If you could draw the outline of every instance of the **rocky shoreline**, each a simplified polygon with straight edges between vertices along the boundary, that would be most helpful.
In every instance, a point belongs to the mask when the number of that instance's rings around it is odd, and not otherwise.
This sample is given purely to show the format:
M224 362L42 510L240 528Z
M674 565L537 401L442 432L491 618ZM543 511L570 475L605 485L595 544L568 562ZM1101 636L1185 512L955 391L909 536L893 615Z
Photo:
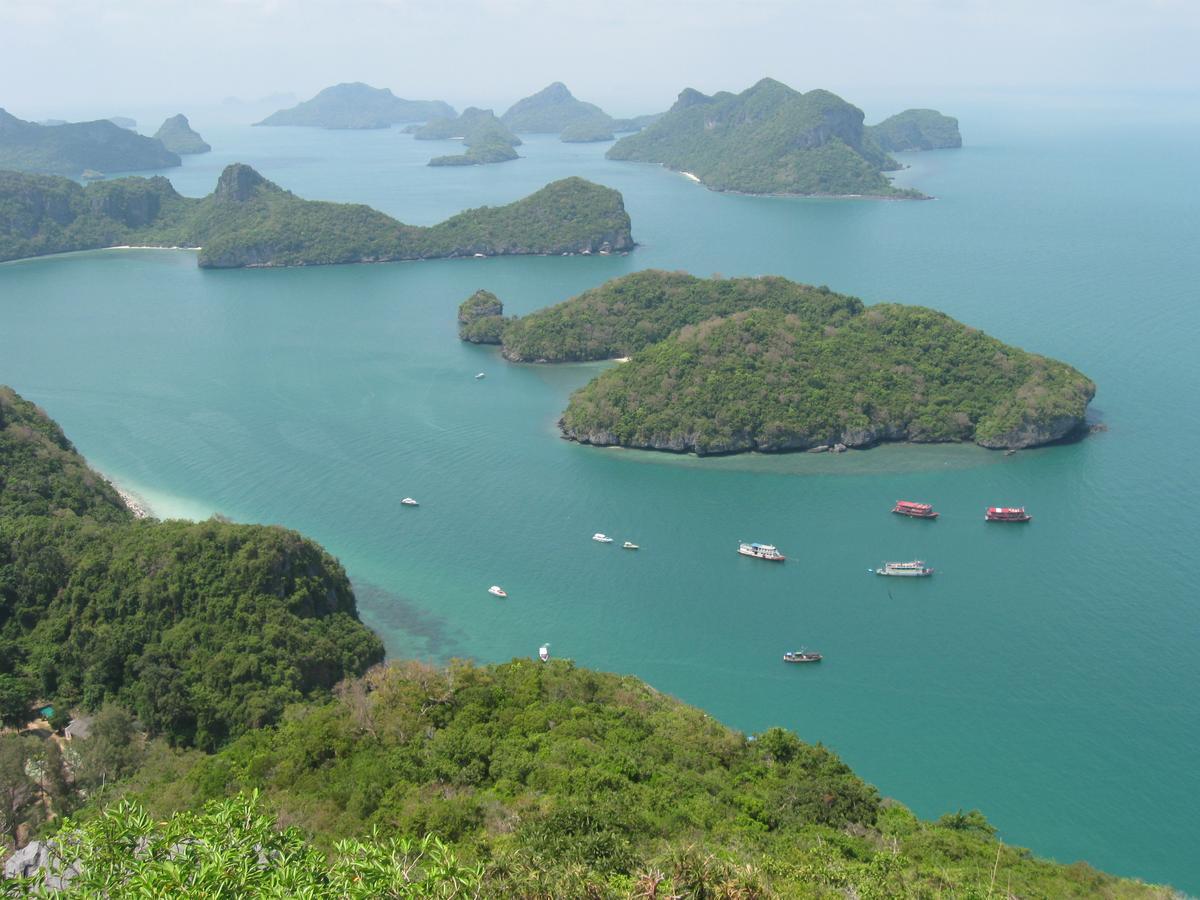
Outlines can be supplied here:
M723 456L755 452L759 453L842 452L848 449L866 450L884 443L974 443L986 449L1012 451L1077 440L1098 429L1088 426L1085 417L1062 416L1045 423L1026 422L1004 434L986 439L963 438L958 440L929 439L900 426L887 426L847 429L836 435L817 438L803 434L776 435L765 441L744 432L725 442L701 446L698 434L654 436L638 441L623 441L613 432L602 429L574 429L567 424L564 416L557 424L563 438L577 443L600 447L618 447L703 456Z
M110 483L126 506L133 514L138 519L143 519L154 518L154 514L147 503L130 492L123 489L110 481Z

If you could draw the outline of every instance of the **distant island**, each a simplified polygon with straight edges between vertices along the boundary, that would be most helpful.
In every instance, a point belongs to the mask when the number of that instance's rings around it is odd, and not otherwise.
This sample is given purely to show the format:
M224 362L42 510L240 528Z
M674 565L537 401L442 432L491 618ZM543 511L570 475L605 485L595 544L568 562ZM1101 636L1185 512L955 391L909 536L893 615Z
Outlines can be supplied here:
M513 148L523 143L494 114L492 110L470 107L456 118L436 118L419 127L411 128L415 140L436 140L461 139L467 150L462 154L435 157L428 164L432 166L463 165L475 165L507 161L519 157Z
M535 94L518 101L503 114L501 121L515 133L558 133L562 141L576 143L612 141L618 132L636 132L660 118L662 113L623 119L614 119L597 106L577 99L562 82L554 82Z
M867 127L866 132L883 151L890 152L958 148L962 146L962 140L957 119L931 109L910 109L890 117L877 125Z
M409 122L426 121L437 117L452 118L457 114L452 107L441 101L417 101L398 98L389 89L372 87L362 83L344 83L326 88L310 99L288 109L279 110L255 125L262 126L302 126L332 129L376 129Z
M572 142L576 143L609 141L615 139L614 120L605 116L588 119L583 119L568 125L561 131L560 138L563 142Z
M630 118L616 119L612 120L612 130L619 133L626 132L638 132L659 120L666 113L657 113L638 116Z
M60 252L126 245L200 248L199 266L215 268L314 265L473 256L586 253L633 248L631 226L620 192L575 177L556 181L525 198L505 206L466 210L431 228L407 225L364 205L303 200L266 179L248 165L234 164L224 170L213 193L199 200L180 196L165 177L125 178L81 186L65 178L0 171L0 209L12 211L0 220L0 261Z
M562 82L554 82L535 94L518 101L501 116L501 121L511 130L518 133L560 133L568 126L584 120L609 117L596 105L576 99Z
M191 128L188 120L184 114L178 114L165 120L154 136L158 140L170 151L181 155L205 153L211 151L211 146L203 140L201 136Z
M181 165L180 156L169 150L158 140L140 135L107 120L46 126L18 119L0 108L0 169L79 178L88 173L93 177L103 174L166 168Z
M864 132L862 111L829 91L817 90L801 93L768 77L739 94L721 92L711 96L686 88L668 112L636 134L621 139L606 153L609 159L658 163L675 170L687 172L714 190L762 194L788 194L812 196L865 196L912 199L924 197L918 191L895 188L883 173L900 166Z
M1068 365L1009 346L932 309L894 304L865 305L859 299L778 278L702 279L679 273L645 271L613 280L560 304L514 320L472 315L462 337L502 345L505 357L514 361L551 362L631 358L603 373L573 395L559 425L565 437L585 443L707 454L786 451L871 446L884 441L973 442L989 448L1022 448L1054 442L1079 433L1096 385Z

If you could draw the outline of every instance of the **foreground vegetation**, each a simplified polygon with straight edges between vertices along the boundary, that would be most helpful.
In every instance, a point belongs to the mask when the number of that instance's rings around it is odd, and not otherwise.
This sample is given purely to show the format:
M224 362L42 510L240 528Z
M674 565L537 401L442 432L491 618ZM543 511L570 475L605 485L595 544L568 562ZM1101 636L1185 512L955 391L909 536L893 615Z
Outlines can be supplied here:
M979 813L952 813L937 823L923 822L902 806L884 800L825 748L804 743L780 728L749 738L633 679L578 669L565 661L518 661L480 668L461 662L442 670L407 662L379 668L345 685L333 701L295 709L281 725L249 733L210 757L154 748L139 772L107 795L123 804L98 817L98 805L80 811L86 852L95 856L92 873L179 889L226 868L254 886L335 885L348 872L361 871L370 884L399 876L396 859L411 861L413 885L399 896L446 896L451 887L468 896L568 897L973 896L1167 896L1088 868L1044 862L996 840L992 828ZM266 847L288 847L275 866L248 851L264 837ZM183 863L169 866L171 844L195 839ZM291 828L273 837L262 810L270 810ZM154 849L139 857L132 851L147 834Z
M165 178L128 178L82 186L63 178L0 172L0 261L59 252L123 245L200 246L199 263L203 267L290 266L506 254L568 253L634 246L620 192L577 178L562 179L513 204L468 210L432 227L409 226L364 205L306 201L270 182L249 166L237 164L225 168L213 193L197 200L180 196Z
M722 92L710 97L687 88L667 113L637 133L620 139L607 153L609 159L660 163L674 170L690 172L711 189L763 194L835 195L865 195L904 198L921 198L920 192L894 188L883 172L899 166L864 133L862 111L826 90L815 90L803 94L767 77L738 95Z
M73 896L311 897L732 898L805 897L1171 897L1170 891L1104 875L1083 863L1061 866L1002 843L979 812L955 812L929 823L881 796L828 750L778 728L748 737L630 677L600 674L560 661L515 660L500 665L391 663L354 675L374 650L337 673L317 667L322 687L298 693L290 670L342 621L358 647L374 641L356 621L343 572L316 546L280 529L130 521L111 488L85 465L54 423L6 388L0 395L0 626L13 670L0 676L3 723L16 724L56 686L52 729L92 708L91 733L66 743L34 733L0 732L0 830L11 845L40 824L42 841L20 855L29 877L0 882L0 894L17 897L52 887ZM172 695L195 705L198 727L181 729L142 703L173 687ZM74 529L114 543L113 552L77 564ZM169 675L185 644L213 671L182 679ZM106 676L135 660L139 633L155 647L153 666L131 665L120 688ZM99 672L76 675L70 647L90 644ZM480 294L465 309L485 313L497 304ZM283 715L261 699L282 690ZM30 693L11 705L11 687L23 681ZM136 565L116 565L133 547L143 554ZM78 682L94 688L73 696L62 687ZM22 539L38 519L50 530ZM292 637L311 618L322 627ZM322 686L345 675L335 692Z
M0 692L7 696L4 719L22 724L38 698L65 710L75 705L94 710L110 699L134 711L149 730L175 744L214 748L232 736L277 720L289 704L320 695L348 675L361 672L382 658L382 642L358 621L354 598L343 568L317 545L286 529L211 521L203 523L136 521L107 482L89 469L55 424L8 388L0 388Z
M501 310L473 310L461 334L466 341L503 344L503 355L514 361L557 362L632 357L628 363L605 372L573 395L560 423L564 436L587 443L700 453L800 450L837 445L862 448L883 441L972 441L993 448L1026 447L1058 440L1080 429L1096 386L1072 367L1005 344L933 310L891 303L867 307L859 299L778 278L701 279L682 273L647 271L613 280L556 306L516 319L503 319Z

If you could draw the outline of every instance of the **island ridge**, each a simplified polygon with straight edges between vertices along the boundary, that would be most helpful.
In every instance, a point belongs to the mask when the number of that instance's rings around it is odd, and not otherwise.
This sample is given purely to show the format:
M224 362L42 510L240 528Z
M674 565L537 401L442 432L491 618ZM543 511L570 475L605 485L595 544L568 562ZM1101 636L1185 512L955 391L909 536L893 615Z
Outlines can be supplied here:
M433 227L410 226L363 205L304 200L268 181L250 166L235 163L224 170L213 193L199 200L180 196L165 177L127 178L81 186L65 178L0 172L0 207L14 212L0 222L0 261L67 251L127 245L200 248L198 265L209 268L315 265L457 257L577 253L632 249L634 242L620 192L577 178L565 178L507 206L466 210Z

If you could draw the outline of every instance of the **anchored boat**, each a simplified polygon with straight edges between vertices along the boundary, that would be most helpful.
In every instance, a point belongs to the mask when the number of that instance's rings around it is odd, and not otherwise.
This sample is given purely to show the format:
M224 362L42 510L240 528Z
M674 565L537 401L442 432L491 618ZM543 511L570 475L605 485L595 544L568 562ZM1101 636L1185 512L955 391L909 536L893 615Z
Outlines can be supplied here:
M623 543L623 548L629 550L639 550L639 545L628 540Z
M754 542L743 542L739 544L738 552L739 554L769 561L783 561L787 558L777 550L776 546Z
M604 543L613 543L613 538L602 533L596 533L592 536L592 540L597 542Z
M898 500L892 510L893 513L916 518L934 519L938 517L938 513L934 511L931 504L921 503L908 501Z
M924 562L919 560L905 562L885 562L882 567L874 570L876 575L889 576L914 577L925 577L934 574L934 569L926 566Z
M783 656L783 661L789 663L805 663L820 662L823 658L822 654L818 652L811 652L803 650L785 652Z
M405 497L399 502L403 505L415 507L419 505L418 501L410 497Z
M539 659L544 662L548 661L550 657L549 649L548 644L540 646L538 653Z
M995 507L989 507L985 513L985 521L998 522L1027 522L1031 520L1032 516L1027 513L1024 507L1015 508Z
M488 588L488 593L498 597L504 598L508 596L506 591L496 584Z

